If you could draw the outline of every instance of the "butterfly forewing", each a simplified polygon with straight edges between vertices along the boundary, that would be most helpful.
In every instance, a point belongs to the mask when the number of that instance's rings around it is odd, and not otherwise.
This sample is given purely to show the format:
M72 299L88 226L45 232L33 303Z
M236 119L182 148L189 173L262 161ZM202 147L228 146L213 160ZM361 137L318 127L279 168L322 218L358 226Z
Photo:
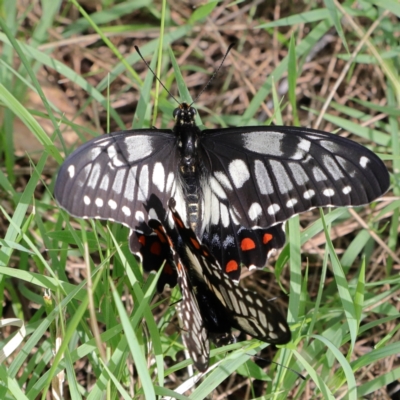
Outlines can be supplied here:
M212 235L218 224L227 225L231 219L238 225L248 228L257 227L268 227L284 221L294 215L315 207L332 206L355 206L369 203L387 191L389 184L389 174L382 161L373 153L361 145L337 135L304 128L269 126L271 127L249 127L202 131L201 142L204 163L210 170L210 178L205 184L204 208L205 212L202 221L202 230Z
M89 141L74 152L66 159L59 172L55 187L55 197L59 204L71 214L78 217L85 217L105 219L119 222L133 229L137 229L143 221L147 221L149 217L161 219L159 213L165 213L165 205L172 194L178 199L182 198L181 188L176 185L178 171L177 136L171 130L139 130L137 131L124 131L102 136ZM154 195L162 206L158 209L148 205L150 197ZM186 206L179 210L186 214Z

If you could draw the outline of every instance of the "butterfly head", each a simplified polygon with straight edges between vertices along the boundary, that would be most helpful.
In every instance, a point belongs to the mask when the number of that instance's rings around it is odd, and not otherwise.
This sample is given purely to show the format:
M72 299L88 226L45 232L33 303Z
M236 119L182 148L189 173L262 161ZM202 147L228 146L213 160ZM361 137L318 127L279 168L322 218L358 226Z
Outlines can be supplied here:
M190 125L194 125L195 123L195 116L197 113L196 109L190 106L189 104L185 103L181 103L178 108L176 108L173 112L173 116L177 125L179 126Z

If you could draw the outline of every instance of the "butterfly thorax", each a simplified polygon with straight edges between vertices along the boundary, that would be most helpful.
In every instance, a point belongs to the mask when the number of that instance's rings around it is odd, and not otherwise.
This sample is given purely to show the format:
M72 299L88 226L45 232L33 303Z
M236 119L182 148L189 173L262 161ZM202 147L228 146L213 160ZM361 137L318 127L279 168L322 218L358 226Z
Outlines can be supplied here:
M179 164L179 168L182 179L183 186L183 190L188 201L187 205L190 225L195 231L198 219L200 198L199 196L200 178L200 173L198 151L198 143L201 132L195 123L196 110L186 103L182 103L179 107L175 109L173 114L176 123L173 131L178 135L178 146L180 157Z
M174 110L173 114L175 121L174 131L178 137L178 146L180 154L180 168L183 174L195 172L198 158L197 157L197 145L201 131L195 124L195 120L196 110L186 103L182 103L179 107Z

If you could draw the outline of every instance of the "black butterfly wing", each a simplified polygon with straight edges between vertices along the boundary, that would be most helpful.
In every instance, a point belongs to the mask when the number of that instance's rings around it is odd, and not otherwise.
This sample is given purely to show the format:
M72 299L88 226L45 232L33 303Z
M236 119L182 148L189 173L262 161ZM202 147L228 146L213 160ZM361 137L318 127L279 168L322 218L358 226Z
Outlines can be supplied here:
M182 337L185 345L195 366L200 372L204 372L208 368L209 362L210 345L208 337L208 333L204 323L194 291L189 280L187 271L180 261L178 254L174 254L178 272L178 282L182 295L182 302L177 306L181 316L183 328Z
M204 372L208 368L209 362L210 345L207 332L194 291L187 272L180 259L178 253L173 250L174 247L169 238L162 224L156 220L150 220L149 225L154 231L158 239L158 243L161 243L164 250L162 253L165 258L165 265L173 265L177 275L177 279L182 295L182 301L176 305L182 324L182 335L183 341L195 366L200 372ZM163 244L168 243L168 250L167 252ZM149 243L157 243L157 241L150 241ZM146 240L149 240L147 235Z
M212 254L218 261L223 270L232 280L239 281L241 272L241 267L245 265L248 269L261 268L265 267L270 256L275 254L277 250L283 247L286 239L283 224L281 223L268 228L250 229L236 226L232 221L227 227L222 224L212 225L210 228L211 234L205 231L201 241L210 249Z
M175 201L171 198L169 205L174 221L182 242L180 247L182 252L181 258L193 276L189 279L193 282L203 282L213 294L215 299L220 303L218 307L224 307L226 311L226 319L231 324L225 329L235 328L256 338L274 344L287 344L291 339L291 333L286 320L274 306L259 294L237 286L222 269L208 248L199 241L192 229L186 228L179 214L175 208Z
M269 127L249 127L202 131L201 144L205 169L209 170L209 178L202 189L204 194L204 214L200 233L207 232L211 237L219 224L224 225L229 216L237 226L248 228L257 227L269 227L286 220L292 216L315 207L334 206L355 206L370 203L389 189L389 174L382 161L372 152L353 141L329 133L304 128L271 126Z
M96 218L120 222L134 230L143 228L143 222L151 218L155 218L165 221L159 214L165 215L166 204L171 195L177 199L179 210L186 216L186 206L180 186L176 184L178 175L177 136L170 130L144 130L123 131L109 134L91 140L80 147L66 159L59 171L54 191L55 197L60 206L74 216L82 218ZM151 197L156 200L153 207L148 201Z
M170 243L165 235L153 233L149 235L146 235L132 230L129 238L130 242L138 243L139 247L135 253L140 257L142 264L144 270L148 272L157 271L162 267L162 271L157 282L157 290L161 293L166 285L173 288L177 283L177 269L173 261L171 254L171 247Z

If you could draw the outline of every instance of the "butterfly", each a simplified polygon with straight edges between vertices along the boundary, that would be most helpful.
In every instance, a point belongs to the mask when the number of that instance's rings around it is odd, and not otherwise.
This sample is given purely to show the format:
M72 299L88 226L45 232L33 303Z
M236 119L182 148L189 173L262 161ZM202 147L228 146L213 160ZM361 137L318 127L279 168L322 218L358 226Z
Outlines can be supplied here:
M201 130L195 123L196 108L182 102L172 113L176 123L173 129L143 129L115 132L90 140L68 156L59 170L54 192L58 204L74 217L95 218L118 222L130 228L130 250L141 258L139 239L153 233L147 222L151 219L159 220L172 238L176 235L167 203L172 196L176 202L176 208L185 224L190 227L216 258L223 271L234 280L239 280L242 264L250 269L264 267L270 255L285 244L283 223L292 216L316 207L337 206L358 206L372 202L387 191L390 183L389 174L383 162L372 152L358 143L331 133L305 128L282 126L254 126ZM159 283L175 283L177 277L172 275ZM144 258L143 264L154 266Z
M385 193L389 186L389 174L383 162L372 152L351 140L335 135L306 128L266 126L218 129L201 131L194 124L195 109L184 103L175 112L176 125L173 130L145 129L113 133L93 139L79 148L66 159L59 172L55 187L55 197L60 206L76 217L105 219L121 223L132 229L130 247L134 253L139 253L140 245L134 233L151 234L147 225L148 219L158 219L172 232L173 224L167 209L167 202L170 197L176 198L178 211L184 220L210 249L226 272L238 280L241 265L264 267L271 250L282 247L285 241L282 223L293 215L321 206L355 206L369 203Z
M285 319L272 303L257 293L239 286L224 272L216 259L206 245L202 244L192 229L185 226L184 222L175 208L176 203L172 197L168 203L179 239L173 244L162 224L158 220L150 219L149 225L155 233L160 244L165 245L165 251L161 254L166 263L177 271L178 282L182 295L182 302L180 306L180 312L183 328L183 340L197 369L201 372L206 370L209 363L210 339L219 344L229 343L233 341L231 333L231 329L237 329L258 339L275 344L287 344L291 338L291 332Z

